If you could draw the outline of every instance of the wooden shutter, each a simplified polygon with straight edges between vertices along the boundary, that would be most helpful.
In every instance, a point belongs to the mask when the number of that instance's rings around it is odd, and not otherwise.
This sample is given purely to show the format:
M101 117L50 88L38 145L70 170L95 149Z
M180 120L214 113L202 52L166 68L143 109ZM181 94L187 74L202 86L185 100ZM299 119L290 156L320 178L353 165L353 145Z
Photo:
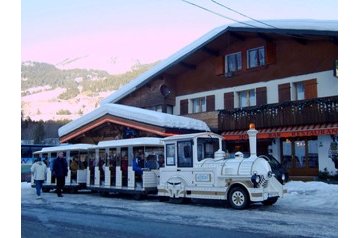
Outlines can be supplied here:
M310 80L304 81L305 98L306 99L310 99L317 98L317 80L315 79Z
M257 106L266 105L267 103L267 91L266 87L259 87L261 88L256 88L256 104Z
M217 76L222 75L224 74L225 60L224 56L219 56L215 58L215 73Z
M228 93L225 93L224 96L224 109L226 110L230 110L234 109L234 93L232 92Z
M188 114L188 99L183 99L185 100L180 100L180 115L184 115Z
M206 110L209 112L210 111L215 111L215 95L209 95L211 96L207 96L206 99L207 106Z
M269 40L266 44L266 60L267 64L275 64L276 62L276 44L274 42L270 41Z
M282 102L289 101L291 100L290 87L290 83L284 83L286 84L282 84L278 85L279 95L279 100L280 104Z

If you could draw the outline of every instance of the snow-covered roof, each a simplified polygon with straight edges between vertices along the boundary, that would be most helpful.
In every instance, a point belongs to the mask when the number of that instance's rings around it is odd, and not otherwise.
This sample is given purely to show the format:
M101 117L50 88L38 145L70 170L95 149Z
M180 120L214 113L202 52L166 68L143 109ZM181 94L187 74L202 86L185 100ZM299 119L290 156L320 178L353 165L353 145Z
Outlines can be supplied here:
M58 132L60 137L61 137L91 122L107 114L126 119L144 123L161 127L170 128L176 128L193 130L204 131L210 131L210 129L205 122L199 120L186 117L173 115L140 108L116 104L104 104L90 113L86 114L79 118L59 128Z
M165 138L162 138L162 141L182 140L183 139L191 139L199 137L208 138L223 138L223 137L217 134L210 132L205 132L201 133L195 133L179 135L170 136Z
M84 151L95 147L95 145L89 144L66 144L62 145L42 148L42 150L34 152L34 154L50 153L54 152L69 151Z
M142 86L147 82L155 77L173 65L179 62L185 58L211 41L228 31L255 32L275 33L282 34L291 34L289 33L300 34L325 35L331 32L338 32L338 21L332 20L327 20L323 21L319 20L269 20L263 22L276 27L274 28L265 25L261 25L257 28L244 26L239 23L221 26L214 29L193 42L159 63L149 70L140 75L136 78L120 88L106 98L102 100L101 104L116 102ZM258 23L246 22L252 25Z
M160 146L164 144L161 142L161 138L149 137L143 137L141 138L125 139L115 140L105 141L99 142L97 147L100 148L111 148L127 146Z

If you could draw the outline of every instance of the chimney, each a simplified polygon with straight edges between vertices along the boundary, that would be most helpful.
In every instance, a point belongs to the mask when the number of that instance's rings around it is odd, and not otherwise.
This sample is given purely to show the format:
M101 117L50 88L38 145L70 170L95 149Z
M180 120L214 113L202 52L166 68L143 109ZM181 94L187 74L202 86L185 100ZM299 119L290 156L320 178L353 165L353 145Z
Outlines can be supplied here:
M248 136L249 136L250 152L250 156L256 156L256 152L257 148L256 149L257 144L257 140L256 136L258 132L255 128L255 124L254 123L250 123L249 129L250 128L247 132Z

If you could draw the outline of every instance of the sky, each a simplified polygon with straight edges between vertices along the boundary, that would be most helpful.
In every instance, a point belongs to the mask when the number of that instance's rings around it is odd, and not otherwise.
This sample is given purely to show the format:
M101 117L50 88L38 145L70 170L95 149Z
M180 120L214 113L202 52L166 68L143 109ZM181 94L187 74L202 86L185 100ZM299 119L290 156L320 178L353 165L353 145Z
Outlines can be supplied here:
M49 1L45 0L21 0L21 61L34 61L50 63L62 69L75 68L87 68L102 69L114 74L126 71L136 64L150 63L165 59L180 49L216 27L236 22L214 14L181 0L76 0ZM225 5L252 18L263 20L272 19L313 19L338 20L338 0L270 0L258 0L254 1L248 0L233 1L227 0L217 0L217 2ZM245 21L249 19L222 7L209 0L189 0L193 3L238 21Z

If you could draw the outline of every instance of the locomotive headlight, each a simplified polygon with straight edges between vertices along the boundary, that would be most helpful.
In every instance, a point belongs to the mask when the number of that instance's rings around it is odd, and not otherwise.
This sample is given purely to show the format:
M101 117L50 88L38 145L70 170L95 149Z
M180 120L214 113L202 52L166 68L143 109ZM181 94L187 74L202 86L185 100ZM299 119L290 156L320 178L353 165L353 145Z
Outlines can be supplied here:
M255 189L259 183L261 179L260 176L255 173L253 176L252 174L251 181L253 184Z
M282 181L285 182L286 178L285 174L282 174L281 177Z

